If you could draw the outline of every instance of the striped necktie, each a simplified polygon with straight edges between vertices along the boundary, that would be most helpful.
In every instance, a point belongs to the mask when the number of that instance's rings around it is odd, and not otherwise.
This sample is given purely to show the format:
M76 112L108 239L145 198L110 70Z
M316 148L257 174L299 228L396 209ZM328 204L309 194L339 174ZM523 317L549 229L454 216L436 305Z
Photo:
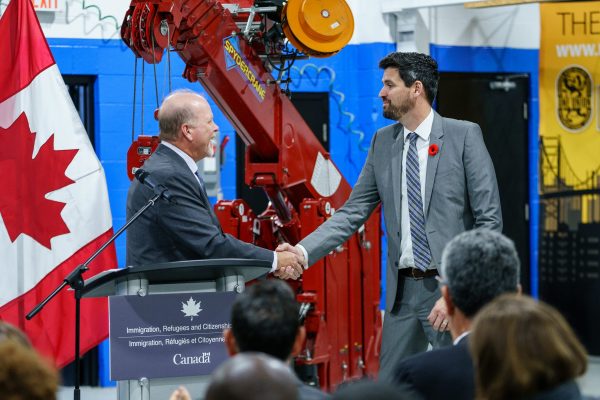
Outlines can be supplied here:
M407 135L410 143L407 155L406 164L407 196L410 221L410 228L412 243L413 256L416 267L424 271L429 267L431 260L431 255L425 231L425 224L421 191L418 154L417 152L416 143L418 137L416 133L412 132Z

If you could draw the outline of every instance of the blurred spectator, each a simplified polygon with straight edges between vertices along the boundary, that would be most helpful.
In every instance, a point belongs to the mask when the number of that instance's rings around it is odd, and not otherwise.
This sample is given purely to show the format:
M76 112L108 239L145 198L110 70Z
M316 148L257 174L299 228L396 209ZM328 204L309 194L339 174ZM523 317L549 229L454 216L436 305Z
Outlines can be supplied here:
M225 362L214 372L206 394L205 400L298 400L297 380L290 368L279 360L265 354L248 352L236 355Z
M587 364L586 352L561 314L549 305L534 300L526 296L503 295L482 309L475 319L470 346L476 372L476 399L495 400L515 399L550 400L577 400L582 399L579 389L574 380L586 372Z
M421 400L421 397L406 386L399 386L384 382L376 382L365 380L345 384L336 391L333 396L333 400Z
M299 319L299 305L295 299L294 293L288 284L279 280L265 280L248 287L245 292L239 295L232 308L231 328L224 331L225 342L229 352L232 355L242 352L260 352L265 353L289 364L291 363L293 356L297 355L302 349L306 333ZM328 399L329 395L313 387L306 385L296 377L300 400L313 400Z
M0 342L6 339L11 339L16 341L28 348L32 347L30 342L28 338L25 333L20 330L12 325L4 321L0 321Z
M170 400L191 400L191 398L190 394L186 388L182 386L181 386L175 390L171 395L169 399Z
M520 291L519 278L519 259L513 242L500 233L484 229L465 231L458 235L447 244L442 255L440 289L446 305L450 329L455 345L420 354L404 359L397 365L393 378L395 382L409 385L427 400L442 399L446 398L454 400L472 400L475 394L474 373L473 366L468 347L468 337L471 327L471 321L483 306L503 293Z
M58 383L58 373L49 363L44 360L32 349L23 345L19 339L6 339L0 341L0 398L4 400L55 400L57 395Z

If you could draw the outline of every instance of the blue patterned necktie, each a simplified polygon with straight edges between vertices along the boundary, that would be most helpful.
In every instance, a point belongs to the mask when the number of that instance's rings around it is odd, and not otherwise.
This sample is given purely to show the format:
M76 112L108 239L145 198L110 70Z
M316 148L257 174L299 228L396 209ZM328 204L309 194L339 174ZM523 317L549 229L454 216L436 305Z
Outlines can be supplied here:
M195 174L199 181L200 186L202 194L206 194L204 182L198 170L197 171L193 173Z
M210 214L212 220L214 224L218 227L222 234L224 232L223 231L219 221L216 215L215 214L206 192L205 184L198 170L194 173L198 179L200 188L201 195L205 202Z
M408 136L410 143L407 155L406 164L407 195L410 220L410 227L412 242L412 247L415 266L421 270L425 271L429 266L431 261L431 255L425 231L425 224L421 191L418 154L417 152L416 143L418 137L416 133L412 132Z

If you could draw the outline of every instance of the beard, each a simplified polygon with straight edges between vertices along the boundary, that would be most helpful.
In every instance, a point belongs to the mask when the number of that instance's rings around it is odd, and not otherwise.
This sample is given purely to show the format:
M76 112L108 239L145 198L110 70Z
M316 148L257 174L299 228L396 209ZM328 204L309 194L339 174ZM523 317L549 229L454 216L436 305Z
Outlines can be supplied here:
M416 100L412 101L410 99L406 99L398 106L394 105L390 102L387 107L383 111L383 116L388 119L396 121L400 120L400 119L415 107Z

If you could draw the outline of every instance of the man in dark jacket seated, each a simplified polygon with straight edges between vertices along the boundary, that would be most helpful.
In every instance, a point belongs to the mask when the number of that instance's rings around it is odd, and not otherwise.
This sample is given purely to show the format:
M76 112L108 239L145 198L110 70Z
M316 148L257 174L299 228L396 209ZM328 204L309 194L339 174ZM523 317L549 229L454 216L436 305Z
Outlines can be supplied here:
M520 292L519 276L520 262L513 242L502 234L484 229L463 232L447 243L442 256L440 289L448 309L449 325L454 345L420 354L402 360L395 369L394 378L395 382L409 385L427 400L437 399L472 400L475 394L474 387L474 371L468 348L468 340L472 319L482 307L503 293Z
M260 352L265 353L285 362L290 363L293 356L297 355L302 349L306 333L299 319L299 306L289 285L282 281L276 280L269 280L260 282L249 287L236 300L232 308L231 329L225 330L224 335L226 345L230 356L242 352ZM300 400L312 400L329 399L329 395L315 388L305 384L296 378Z

